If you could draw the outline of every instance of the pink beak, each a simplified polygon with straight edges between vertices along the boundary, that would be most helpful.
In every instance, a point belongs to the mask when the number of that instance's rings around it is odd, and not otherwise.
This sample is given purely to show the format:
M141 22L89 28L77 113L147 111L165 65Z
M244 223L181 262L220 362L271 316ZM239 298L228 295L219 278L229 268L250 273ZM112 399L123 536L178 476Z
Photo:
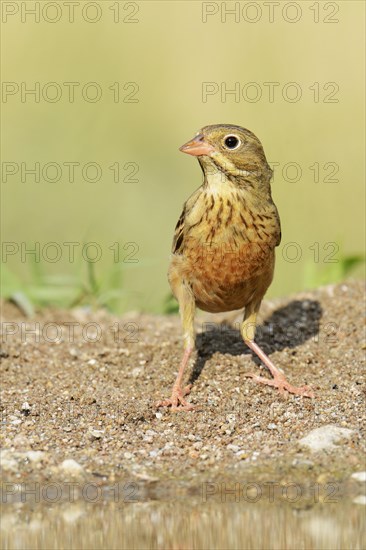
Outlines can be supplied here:
M185 144L178 149L183 152L195 156L208 155L215 150L211 145L204 141L204 138L202 134L199 134L191 140Z

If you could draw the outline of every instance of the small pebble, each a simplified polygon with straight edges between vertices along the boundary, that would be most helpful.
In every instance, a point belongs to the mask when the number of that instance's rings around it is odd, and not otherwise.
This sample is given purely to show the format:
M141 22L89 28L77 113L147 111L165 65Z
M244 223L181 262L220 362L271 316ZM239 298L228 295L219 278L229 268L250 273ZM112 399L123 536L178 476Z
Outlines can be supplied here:
M132 369L131 374L133 378L137 378L138 377L143 373L143 369L140 367L136 367Z
M73 459L66 459L61 463L60 468L64 473L72 475L80 475L84 471L82 466L76 461Z
M4 471L17 472L19 468L18 467L18 463L14 456L12 452L6 449L0 451L0 459L1 467Z
M46 455L47 454L41 451L35 451L31 450L26 452L26 456L29 460L31 462L36 463L42 461L45 457Z
M363 472L356 472L351 475L351 478L356 480L357 481L362 482L366 482L366 471L361 471Z
M124 456L125 459L129 460L133 458L134 458L134 457L133 453L129 452L125 452L123 456Z
M103 437L104 433L104 431L102 430L98 430L91 428L90 427L88 434L94 439L100 439Z
M21 411L24 413L28 413L29 414L31 408L28 402L24 402L21 407Z
M234 453L238 452L240 448L239 447L239 446L232 444L228 444L226 448L229 450L233 451Z

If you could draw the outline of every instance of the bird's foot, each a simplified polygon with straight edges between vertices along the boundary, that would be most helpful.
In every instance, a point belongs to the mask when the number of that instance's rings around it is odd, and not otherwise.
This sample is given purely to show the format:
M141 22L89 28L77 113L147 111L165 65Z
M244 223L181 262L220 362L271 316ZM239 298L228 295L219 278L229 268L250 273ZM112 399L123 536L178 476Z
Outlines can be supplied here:
M192 383L184 388L177 387L173 387L171 398L165 400L159 401L156 405L157 408L162 407L171 407L171 410L178 411L190 411L195 409L194 405L193 405L183 398L191 392Z
M276 375L274 378L270 379L263 377L257 375L253 373L246 373L245 376L250 377L256 382L272 386L277 388L281 394L285 394L287 392L292 394L299 395L310 398L314 398L315 396L310 386L306 386L298 387L291 385L286 379L284 375L280 374Z

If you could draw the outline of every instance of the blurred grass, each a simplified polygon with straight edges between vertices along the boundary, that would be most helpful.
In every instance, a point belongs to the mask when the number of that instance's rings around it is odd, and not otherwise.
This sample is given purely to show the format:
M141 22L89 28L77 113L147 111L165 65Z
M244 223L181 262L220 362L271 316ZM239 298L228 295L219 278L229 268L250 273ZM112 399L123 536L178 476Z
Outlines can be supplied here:
M123 266L115 264L107 270L103 271L102 276L97 276L95 264L87 261L86 268L82 264L73 276L63 275L47 275L42 264L33 262L30 283L24 284L15 273L11 272L3 263L2 268L2 297L14 301L28 316L33 313L34 308L49 306L68 308L79 306L86 306L95 309L104 308L111 312L120 313L126 309L126 291L123 278ZM365 269L365 255L343 256L338 260L323 267L311 261L307 262L304 271L304 283L303 288L310 289L320 286L343 281L350 277L359 268ZM172 294L168 292L161 304L161 311L165 314L176 314L179 310L178 303Z
M97 276L95 264L87 261L86 266L79 266L74 275L51 275L47 274L44 264L33 262L29 282L26 284L20 280L18 276L12 272L3 264L2 269L2 296L7 299L15 301L23 309L29 309L25 304L37 307L53 306L67 308L79 306L87 306L95 309L104 308L112 312L122 312L125 308L125 298L126 292L123 282L123 269L121 265L115 264L107 270L103 270L102 276Z
M2 27L2 80L28 83L29 89L36 83L99 82L104 94L98 103L83 102L78 92L74 103L67 102L64 95L58 103L21 101L15 95L2 105L2 161L21 163L80 162L74 182L69 182L65 169L59 182L21 180L18 174L2 185L2 210L1 233L3 242L28 243L97 242L104 252L93 273L79 253L74 264L64 254L59 262L33 265L30 255L24 263L19 254L10 257L2 270L2 295L21 289L36 305L55 304L68 306L78 299L83 303L101 304L116 311L131 309L161 311L174 307L164 302L169 290L166 276L173 232L184 201L202 183L198 163L177 151L202 125L221 122L237 123L255 132L262 141L269 162L279 163L274 172L273 195L281 216L284 241L278 251L275 278L267 296L281 295L339 279L349 274L339 254L337 266L313 261L312 244L341 243L346 266L365 249L364 212L364 72L364 3L353 1L339 3L338 24L314 23L307 3L301 3L304 15L298 23L292 25L279 18L271 24L265 16L256 24L236 23L231 16L223 24L219 15L202 24L202 2L146 2L139 2L138 24L113 23L107 6L99 23L87 24L77 17L72 25L63 19L58 24L22 22L18 16L12 17ZM232 94L223 100L220 93L202 102L202 82L224 83L228 90L251 81L260 85L264 95L258 102L236 101ZM132 242L138 245L137 264L114 265L109 246L118 241L123 245ZM114 102L109 86L119 81L122 93L125 82L138 82L138 103ZM110 165L136 163L139 169L132 183L123 177L115 184ZM302 99L296 103L284 102L281 89L287 82L297 82L302 88ZM80 168L88 162L97 162L104 170L100 181L86 182ZM336 183L328 180L329 171L320 170L319 182L310 168L317 162L320 167L333 162L339 167ZM301 165L302 178L295 183L283 177L283 167L291 161ZM283 252L289 242L295 242L303 253L298 262L287 262ZM338 83L337 103L323 102L323 87L328 82ZM264 82L279 82L274 102L269 102ZM311 85L318 81L321 99L315 103ZM352 274L364 274L358 262Z
M365 257L362 253L357 255L345 255L340 257L339 261L328 264L324 267L320 267L316 264L312 262L308 262L305 266L304 275L304 286L309 289L333 283L339 283L345 280L352 275L355 271L359 270L358 273L361 274L361 267L364 275L365 275Z

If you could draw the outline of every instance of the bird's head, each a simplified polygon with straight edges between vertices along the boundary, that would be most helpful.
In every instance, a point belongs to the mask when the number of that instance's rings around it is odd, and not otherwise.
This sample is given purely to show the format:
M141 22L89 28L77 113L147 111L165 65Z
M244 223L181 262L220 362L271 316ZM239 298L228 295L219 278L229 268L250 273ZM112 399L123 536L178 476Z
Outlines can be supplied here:
M206 177L213 172L218 170L231 179L235 177L239 179L254 176L258 179L270 180L272 171L267 162L262 145L258 138L250 131L237 125L223 124L204 126L195 136L194 138L180 147L181 151L192 155L197 156Z

